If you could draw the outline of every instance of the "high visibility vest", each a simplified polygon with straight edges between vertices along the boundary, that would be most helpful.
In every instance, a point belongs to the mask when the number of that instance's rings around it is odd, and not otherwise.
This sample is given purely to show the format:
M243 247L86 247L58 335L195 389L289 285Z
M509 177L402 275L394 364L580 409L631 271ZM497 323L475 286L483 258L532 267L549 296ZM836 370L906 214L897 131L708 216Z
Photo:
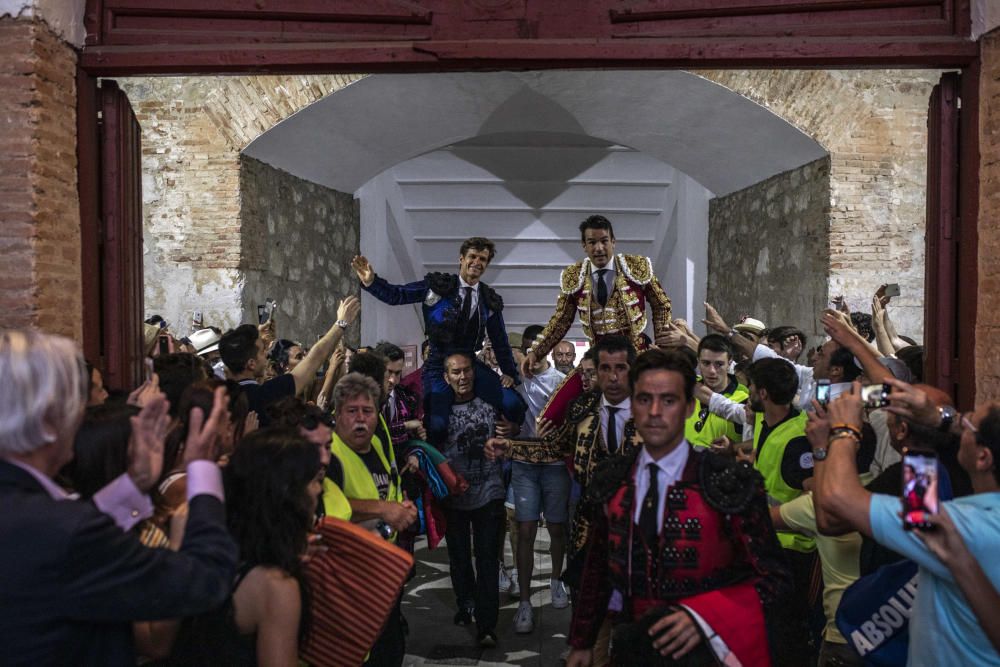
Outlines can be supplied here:
M790 501L801 495L804 491L787 486L781 474L781 465L787 445L791 439L805 435L805 428L807 421L807 414L803 411L796 416L785 421L769 432L762 450L760 446L760 438L764 416L762 412L758 412L755 419L754 450L758 453L753 466L760 472L764 479L765 488L771 503L782 504ZM815 540L797 533L788 531L777 531L778 540L784 548L807 553L815 550Z
M323 483L323 495L324 511L325 515L346 521L350 521L352 516L352 509L348 500L339 486L334 482L328 478L324 478Z
M728 437L731 442L741 442L743 439L741 431L737 429L737 425L716 414L708 413L704 419L699 419L704 406L695 398L695 410L685 423L685 438L694 446L708 447L715 440L723 436ZM749 396L749 391L744 385L737 383L735 388L721 395L737 403L745 402ZM701 429L696 428L701 421Z
M378 489L366 464L358 454L341 440L334 432L331 447L332 454L342 463L344 476L343 493L347 499L370 500L380 500ZM380 438L372 437L371 444L389 477L389 487L386 502L402 502L403 499L395 464L395 457L391 442L388 446L390 458L386 458Z

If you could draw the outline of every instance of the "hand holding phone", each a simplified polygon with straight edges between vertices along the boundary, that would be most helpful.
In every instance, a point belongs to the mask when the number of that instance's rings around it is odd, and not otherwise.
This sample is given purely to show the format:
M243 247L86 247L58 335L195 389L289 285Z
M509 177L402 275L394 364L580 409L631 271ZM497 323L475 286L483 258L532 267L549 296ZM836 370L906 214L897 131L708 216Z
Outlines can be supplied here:
M903 525L904 531L919 528L923 530L931 530L935 525L927 520L927 516L935 514L939 511L937 453L931 450L905 448L903 454L902 487Z
M816 383L815 399L820 405L825 406L829 404L830 398L830 379L819 379Z

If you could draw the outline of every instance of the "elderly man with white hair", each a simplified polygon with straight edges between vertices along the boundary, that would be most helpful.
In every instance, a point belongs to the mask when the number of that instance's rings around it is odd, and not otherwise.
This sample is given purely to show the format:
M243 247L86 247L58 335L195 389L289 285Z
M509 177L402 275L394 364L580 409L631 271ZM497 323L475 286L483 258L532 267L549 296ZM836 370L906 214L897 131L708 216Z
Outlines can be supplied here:
M89 383L85 363L76 345L68 339L32 331L0 330L0 508L0 642L4 665L135 665L131 621L177 618L202 613L220 605L230 593L238 553L225 527L221 473L211 457L216 428L225 409L225 393L220 388L208 419L198 408L193 409L191 434L185 444L188 480L189 515L181 551L145 548L134 533L122 531L149 509L145 495L162 473L164 438L168 423L166 398L155 396L132 421L128 471L92 502L75 501L52 479L73 456L73 441L85 409Z

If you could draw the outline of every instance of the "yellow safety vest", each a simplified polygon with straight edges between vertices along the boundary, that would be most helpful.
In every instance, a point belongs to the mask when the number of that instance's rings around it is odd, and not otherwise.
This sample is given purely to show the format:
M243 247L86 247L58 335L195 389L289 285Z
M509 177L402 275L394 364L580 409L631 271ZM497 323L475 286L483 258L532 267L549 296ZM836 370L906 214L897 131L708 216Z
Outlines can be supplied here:
M787 486L781 474L781 465L787 445L794 438L804 436L808 415L803 411L782 423L768 433L763 450L760 449L760 437L764 416L762 412L757 412L755 420L754 449L757 453L754 466L763 476L766 491L770 502L781 504L791 501L801 495L804 491ZM777 531L778 540L784 548L807 553L815 550L815 540L797 533L788 531Z
M694 446L708 447L716 439L726 435L734 443L743 441L742 433L738 431L736 425L720 416L709 412L704 420L699 419L703 407L696 398L694 412L685 422L685 438ZM722 395L737 403L746 401L749 396L749 390L743 385L736 382L736 387ZM703 422L700 430L695 428L699 421Z
M325 515L346 521L350 521L352 516L352 509L348 500L339 486L334 482L328 478L324 478L323 483L323 499Z
M367 466L360 456L340 439L334 432L331 447L332 454L342 463L344 476L343 493L347 499L370 500L380 500L378 489ZM388 446L389 458L385 455L380 438L372 437L371 444L389 477L389 486L386 501L393 502L402 502L403 498L395 465L395 457L391 442Z

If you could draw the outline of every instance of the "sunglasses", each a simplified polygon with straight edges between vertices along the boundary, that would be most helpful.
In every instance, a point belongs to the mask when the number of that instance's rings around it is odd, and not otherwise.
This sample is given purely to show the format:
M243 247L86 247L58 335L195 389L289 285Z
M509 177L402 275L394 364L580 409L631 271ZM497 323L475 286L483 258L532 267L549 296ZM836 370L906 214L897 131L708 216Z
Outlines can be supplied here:
M703 407L699 412L698 419L694 425L695 432L700 432L704 428L709 412L707 407Z
M334 428L335 424L335 421L332 415L326 414L317 416L312 414L308 414L303 417L299 423L305 430L312 431L322 424L330 428Z

